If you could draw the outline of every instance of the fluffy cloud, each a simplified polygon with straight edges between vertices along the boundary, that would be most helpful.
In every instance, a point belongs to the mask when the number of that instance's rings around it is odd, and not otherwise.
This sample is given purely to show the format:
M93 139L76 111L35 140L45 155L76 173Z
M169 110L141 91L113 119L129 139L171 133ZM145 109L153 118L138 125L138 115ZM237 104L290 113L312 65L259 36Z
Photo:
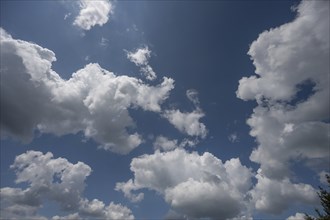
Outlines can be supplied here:
M316 190L309 185L301 183L294 183L290 180L291 172L289 164L300 159L307 162L320 161L328 161L329 150L328 146L329 138L329 89L329 2L323 1L302 1L297 8L298 14L297 18L293 21L260 34L257 40L252 43L248 53L251 57L256 70L256 76L244 77L240 80L237 96L244 100L257 100L257 105L247 123L251 128L250 135L256 138L258 146L250 155L251 160L260 164L260 168L256 176L257 182L251 193L254 206L258 211L276 214L280 213L293 203L315 204L317 200Z
M136 194L131 192L140 188L134 183L132 179L131 179L126 182L121 182L116 184L115 190L123 192L125 197L129 199L132 202L138 202L144 199L144 193L140 193Z
M127 52L127 58L136 65L139 66L148 65L148 59L150 58L151 54L151 52L148 47L142 47L144 48L140 48L133 52Z
M138 158L134 158L131 163L131 169L134 173L134 178L125 183L117 183L117 190L122 190L127 198L132 198L132 191L144 188L157 191L164 196L166 202L170 204L173 209L189 217L194 217L231 218L243 214L246 208L247 198L244 196L251 186L251 180L252 174L248 168L242 166L239 159L232 159L224 163L213 155L207 152L200 156L197 152L189 153L182 149L175 149L175 150L162 153L158 151L151 155L144 155Z
M197 218L207 217L218 218L226 218L236 216L240 211L242 204L239 203L241 196L234 193L229 193L230 187L225 184L218 185L218 183L206 182L192 179L188 179L188 180L184 182L179 184L173 188L167 190L165 195L165 199L174 209L179 210L189 216Z
M280 180L274 180L267 177L262 174L260 169L256 176L257 180L257 184L251 192L252 197L255 205L255 208L260 211L276 214L278 214L294 203L298 203L317 204L318 200L316 190L309 185L300 183L293 183L287 178Z
M16 171L16 183L28 183L27 189L5 187L0 189L1 201L1 218L36 218L45 219L37 214L43 203L46 200L57 202L62 210L74 213L62 218L69 219L74 219L79 216L86 217L92 217L108 219L133 219L131 212L128 208L118 204L111 203L106 207L103 202L96 199L90 201L82 196L85 186L85 180L90 174L92 170L89 166L81 162L73 164L63 158L58 158L54 159L52 153L49 152L45 154L37 151L29 151L16 157L14 164L10 167ZM52 219L62 219L58 215Z
M186 95L189 100L194 104L196 109L191 112L181 112L181 111L177 109L173 109L164 111L163 116L164 117L176 128L183 133L187 134L190 136L194 136L198 137L205 138L207 134L207 130L205 125L204 124L200 122L200 119L205 116L199 105L200 103L198 97L198 93L195 89L190 89L186 91Z
M301 220L305 219L305 214L301 213L297 213L293 216L291 216L286 219L287 220Z
M42 132L52 133L57 135L72 134L82 131L87 138L91 138L100 144L102 148L123 154L127 153L139 145L143 140L138 133L128 133L127 128L135 125L127 109L139 107L147 111L161 112L161 103L168 97L169 93L174 87L174 80L165 77L160 85L150 86L135 78L124 76L117 76L95 64L89 64L71 75L70 79L64 80L51 68L52 62L56 60L55 55L52 51L29 42L14 39L1 28L1 57L3 65L1 67L1 135L16 137L26 142L30 142L36 129Z
M40 206L40 203L38 198L33 198L31 197L32 193L28 191L23 191L22 189L18 188L13 188L5 187L0 189L0 196L1 194L0 201L0 217L3 218L27 218L32 217L38 219L47 219L43 217L36 214Z
M154 142L153 145L155 149L160 149L164 151L167 151L172 150L178 147L178 140L174 139L175 140L171 140L163 136L158 136Z
M151 55L151 52L147 46L140 48L132 52L127 52L127 58L137 66L140 67L140 70L143 75L149 80L153 80L157 78L156 74L148 63L148 61Z
M75 19L73 23L73 25L77 26L85 30L90 30L93 26L97 25L102 26L106 23L108 22L110 14L112 13L113 7L112 3L107 0L99 0L95 1L89 0L79 0L79 4L80 10L79 14Z
M81 206L79 210L81 214L82 217L87 216L100 219L116 219L120 220L121 219L126 219L130 220L134 219L134 217L131 212L131 210L126 207L119 204L115 204L112 202L107 206L101 201L95 199L91 201L88 201L87 199L83 199L80 204Z
M264 32L252 43L248 53L253 61L257 75L242 78L239 82L239 87L236 95L243 100L256 100L258 104L247 122L251 128L250 134L255 137L259 145L250 156L251 160L260 164L263 175L280 180L289 176L290 172L289 168L290 162L299 159L310 161L316 160L329 162L329 115L330 104L329 99L329 8L329 1L302 1L297 8L298 15L294 21Z
M195 110L192 112L182 112L179 110L166 110L163 115L164 117L168 119L171 124L175 126L178 130L191 136L196 136L200 137L205 138L207 133L207 130L205 125L199 121L201 118L205 116L205 114L200 110Z

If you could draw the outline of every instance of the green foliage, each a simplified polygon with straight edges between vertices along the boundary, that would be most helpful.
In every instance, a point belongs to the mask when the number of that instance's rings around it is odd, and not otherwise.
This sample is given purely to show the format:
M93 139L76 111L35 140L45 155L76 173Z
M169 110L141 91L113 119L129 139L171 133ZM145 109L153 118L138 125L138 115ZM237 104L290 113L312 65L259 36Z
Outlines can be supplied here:
M323 212L322 213L319 209L315 209L316 213L317 213L317 217L312 217L306 214L305 216L305 220L330 220L330 176L328 175L326 175L329 191L326 190L321 187L319 187L319 191L318 194L321 204L323 208Z

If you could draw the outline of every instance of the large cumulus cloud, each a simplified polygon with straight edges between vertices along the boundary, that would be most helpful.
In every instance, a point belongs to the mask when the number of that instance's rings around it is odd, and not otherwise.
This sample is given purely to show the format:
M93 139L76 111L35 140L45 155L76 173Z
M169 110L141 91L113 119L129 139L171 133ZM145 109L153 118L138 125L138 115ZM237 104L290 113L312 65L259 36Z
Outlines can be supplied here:
M195 152L191 153L179 148L172 151L164 152L157 151L153 154L134 158L131 163L131 169L134 174L134 178L124 183L117 183L116 189L124 192L125 196L135 202L143 199L143 193L135 194L134 191L144 188L154 190L160 193L171 207L177 211L187 216L196 218L203 217L219 218L224 219L246 214L248 200L246 194L252 185L251 179L252 175L251 170L241 164L239 159L233 159L229 160L224 163L213 155L207 152L201 155Z
M1 135L16 137L26 142L31 141L35 130L60 135L81 132L88 138L92 138L100 144L102 148L123 154L127 153L139 145L142 141L142 137L138 133L126 131L128 127L134 128L134 122L127 109L139 107L146 111L161 112L160 104L168 97L170 91L174 86L174 80L164 77L163 82L156 86L150 86L135 78L126 76L118 76L102 68L96 63L90 64L72 74L71 78L67 80L61 78L52 68L52 62L56 60L55 54L51 51L33 43L14 39L1 28L1 57L2 61L1 72Z
M252 152L250 156L251 160L261 165L256 176L257 182L251 193L254 206L258 211L276 214L280 213L293 203L313 204L317 203L317 197L314 189L309 185L298 182L291 165L297 162L302 162L313 167L318 172L330 168L321 164L329 164L329 148L330 134L329 117L330 109L329 102L330 98L329 83L329 1L302 1L297 7L297 16L294 21L288 23L260 34L257 40L252 43L248 53L253 61L256 75L242 78L239 82L239 86L236 93L238 98L245 100L254 100L258 103L247 122L251 128L250 135L256 138L258 145Z
M244 100L256 100L258 104L247 122L251 128L250 134L255 137L259 145L250 155L251 160L260 164L263 174L273 178L281 179L290 176L290 161L304 160L310 164L317 160L329 163L329 114L330 110L329 103L329 72L329 1L302 1L297 8L298 15L294 21L262 33L252 44L248 53L253 61L256 71L256 75L241 78L236 96Z
M132 202L138 202L144 199L144 195L139 189L145 189L153 190L159 193L175 212L188 218L236 219L249 219L254 211L263 212L274 214L279 214L293 204L308 204L312 205L317 203L317 195L316 191L312 186L307 184L294 182L288 178L277 180L271 179L264 175L260 168L255 175L250 169L243 165L238 158L233 158L224 162L219 159L210 153L206 152L200 155L196 152L190 153L182 148L177 148L171 151L161 152L157 150L154 154L144 155L133 159L131 163L131 167L134 177L126 182L120 182L116 184L116 190L123 192L125 197ZM252 185L254 179L256 184Z
M75 164L70 163L66 158L53 158L53 154L49 152L44 154L38 151L27 151L27 152L17 156L11 168L15 170L16 174L16 183L27 183L27 189L18 188L4 187L0 189L1 200L1 218L8 219L14 218L23 219L47 219L38 215L38 211L46 200L53 201L59 204L61 210L72 213L65 217L66 219L88 218L117 219L133 219L131 212L127 207L112 202L107 206L101 201L97 199L89 200L83 197L83 193L85 188L85 180L90 174L92 170L89 166L82 162L78 162ZM62 219L58 215L52 219Z
M293 204L308 204L312 205L317 204L318 200L316 190L311 186L307 184L301 183L293 183L289 178L285 178L281 180L277 180L271 179L266 176L262 174L261 170L258 170L256 177L258 182L250 193L252 197L252 203L255 209L259 211L275 214L279 214Z

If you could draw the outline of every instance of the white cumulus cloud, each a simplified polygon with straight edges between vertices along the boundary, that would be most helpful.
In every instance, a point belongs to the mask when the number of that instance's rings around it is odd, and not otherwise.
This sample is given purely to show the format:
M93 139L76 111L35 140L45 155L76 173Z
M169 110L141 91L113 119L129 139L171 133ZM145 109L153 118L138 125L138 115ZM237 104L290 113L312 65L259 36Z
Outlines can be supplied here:
M172 109L174 110L166 110L163 114L164 117L168 119L171 124L180 131L191 136L195 136L203 138L205 138L207 134L207 130L205 125L201 122L200 121L201 118L205 116L205 114L200 110L195 110L191 112L181 112L181 111L177 109L176 110Z
M164 151L167 151L172 150L178 147L178 140L174 139L175 140L171 140L163 136L158 136L154 142L153 145L155 149L160 149Z
M131 163L131 169L134 174L134 178L125 183L117 183L117 190L122 190L127 198L131 199L134 191L145 188L159 192L164 198L167 203L176 211L187 216L195 218L203 217L220 218L224 219L242 215L246 210L248 201L245 195L252 185L251 180L252 174L250 170L241 164L239 159L233 159L229 160L224 163L213 155L207 152L201 155L195 152L191 153L179 148L172 151L162 153L158 151L150 155L145 155L133 159Z
M0 189L1 214L1 218L7 219L16 218L21 219L25 218L42 219L47 219L38 215L38 211L45 200L57 202L61 210L72 213L65 217L55 216L52 219L75 219L79 217L88 218L90 217L108 219L133 219L134 217L128 208L118 204L110 203L107 207L102 201L95 199L90 201L82 196L85 188L85 180L90 174L92 170L90 167L82 162L78 162L75 164L70 163L66 158L53 158L53 154L49 152L44 154L38 151L28 151L18 156L17 156L11 168L15 170L16 174L16 183L28 183L27 189L4 187Z
M201 121L200 123L200 119L204 117L205 115L201 108L200 109L200 104L198 96L198 91L194 89L190 89L186 91L186 95L189 100L195 105L195 109L191 112L183 112L178 109L165 110L163 114L163 118L164 117L176 128L183 133L184 133L190 136L205 138L208 132L206 127Z
M290 206L295 203L306 204L317 204L318 200L317 194L315 189L311 186L307 184L299 183L293 183L287 178L281 180L277 180L271 179L267 177L262 174L261 169L256 176L257 180L257 184L251 192L254 203L257 210L274 214L279 214Z
M79 4L80 9L79 14L75 19L73 23L73 25L77 26L85 30L90 30L93 26L97 25L102 26L106 23L108 22L110 14L111 14L113 9L113 5L110 1L106 0L79 0L78 4Z
M151 56L151 52L148 47L142 47L144 48L140 48L133 52L127 52L127 58L136 65L139 66L146 65L148 64L148 60Z
M102 68L97 63L89 64L72 74L71 78L67 80L61 78L52 68L52 62L56 60L55 54L51 51L29 42L14 39L1 28L1 59L2 63L1 70L1 135L15 137L26 142L32 141L36 128L42 132L59 135L74 134L81 131L87 138L91 138L98 142L102 148L123 154L128 153L142 142L142 137L136 132L128 132L126 128L134 128L135 124L127 109L138 107L146 111L161 112L161 105L174 87L174 79L164 77L163 82L155 86L150 86L135 78L126 76L117 76L113 73Z
M298 213L300 212L296 213L295 215L291 216L290 216L285 220L304 220L305 218L305 214L303 213Z
M241 78L236 96L244 100L256 100L258 104L247 122L251 129L250 134L258 141L258 146L252 153L249 159L260 164L263 174L271 178L282 179L288 177L290 173L290 163L298 159L311 163L322 160L325 164L329 164L329 143L330 139L329 132L330 127L328 122L330 109L329 72L329 1L302 1L297 8L297 16L295 20L278 27L262 33L251 45L248 53L253 61L256 75ZM302 95L298 92L302 91L309 94Z

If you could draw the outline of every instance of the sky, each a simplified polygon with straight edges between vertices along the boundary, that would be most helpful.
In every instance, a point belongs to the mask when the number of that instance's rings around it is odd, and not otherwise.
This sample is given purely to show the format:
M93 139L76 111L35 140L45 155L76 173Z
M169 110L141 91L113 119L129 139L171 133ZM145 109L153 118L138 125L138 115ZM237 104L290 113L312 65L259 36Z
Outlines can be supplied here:
M86 1L13 1L1 0L0 26L1 62L0 72L1 96L1 168L0 219L237 219L302 219L305 213L315 216L314 209L320 206L317 194L318 186L326 186L325 175L330 173L330 114L329 1L320 0L290 1Z

